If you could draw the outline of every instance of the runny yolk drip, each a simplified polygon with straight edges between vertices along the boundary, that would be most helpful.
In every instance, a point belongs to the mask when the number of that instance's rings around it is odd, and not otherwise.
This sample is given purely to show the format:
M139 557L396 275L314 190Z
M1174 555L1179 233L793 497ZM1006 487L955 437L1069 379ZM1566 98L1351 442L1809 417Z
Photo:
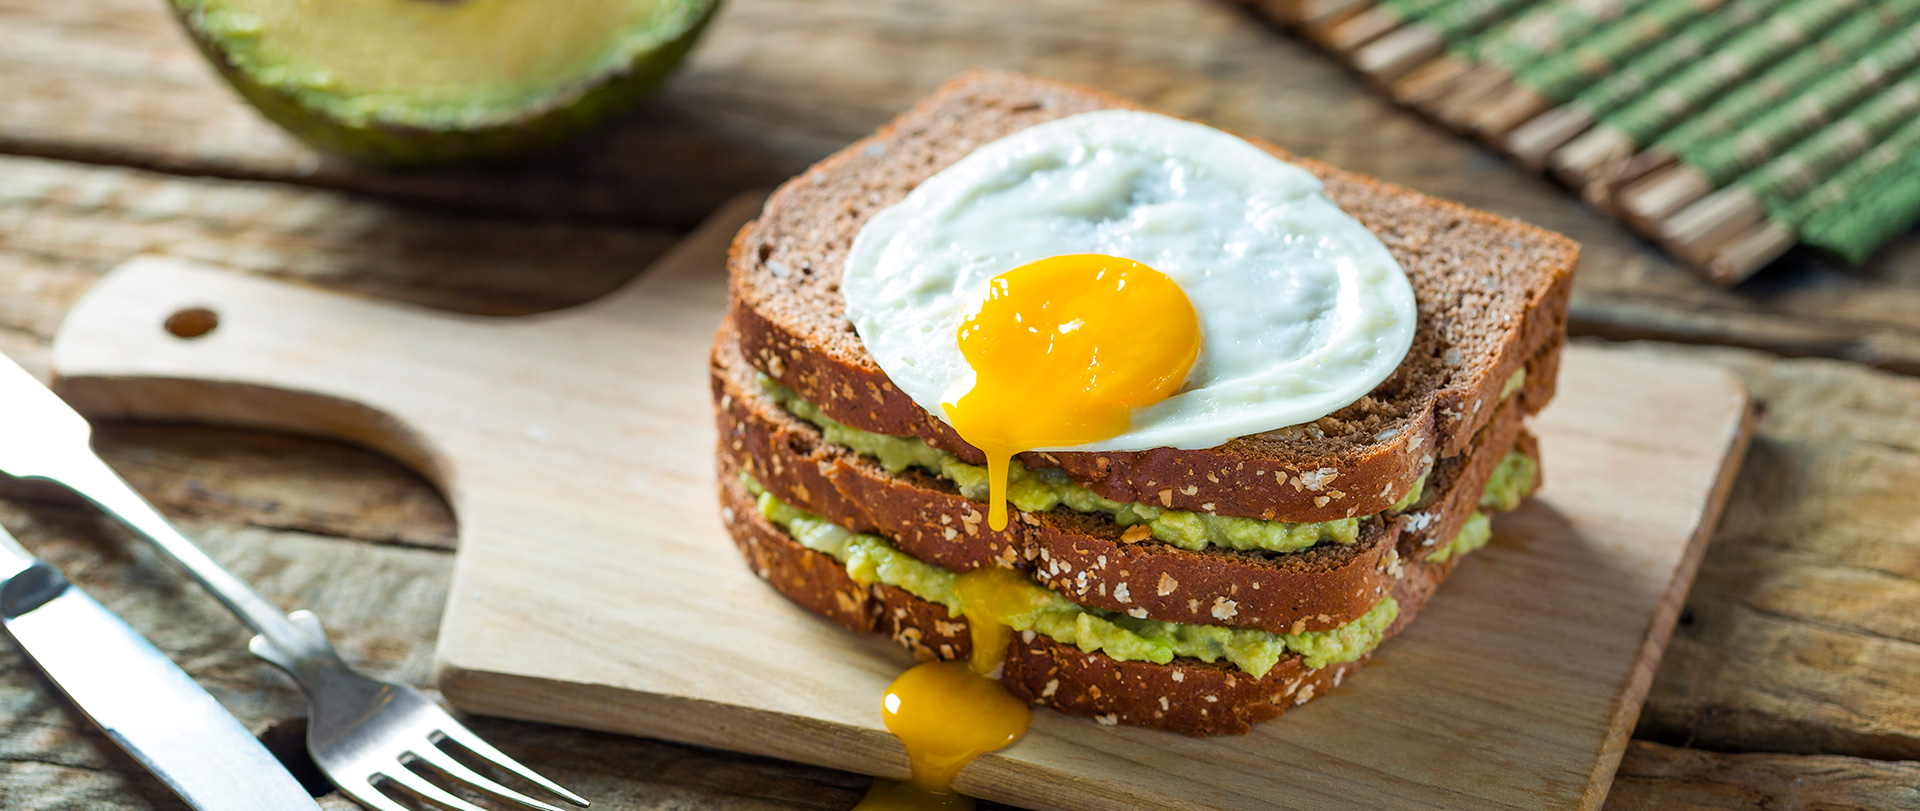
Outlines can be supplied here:
M943 407L957 432L987 456L990 485L989 525L995 530L1005 530L1007 477L1013 455L1035 448L1078 445L1118 435L1129 427L1132 410L1168 398L1181 386L1197 357L1201 338L1197 316L1188 298L1169 277L1135 261L1096 254L1055 256L1010 270L990 280L987 293L958 329L958 345L975 374L971 388ZM910 668L890 685L882 702L885 724L907 749L913 777L906 783L878 779L855 811L971 809L974 801L952 791L952 781L977 756L1013 744L1031 724L1030 708L1005 690L997 678L1012 640L1007 618L1035 612L1046 595L1019 571L989 566L959 575L954 586L971 632L972 656L968 663L936 661Z
M990 474L989 526L1003 531L1008 521L1005 500L1010 460L1015 454L1037 448L1079 445L1118 435L1128 429L1132 410L1163 400L1178 390L1199 354L1201 335L1197 316L1188 298L1168 276L1132 260L1096 254L1054 256L1015 268L991 279L985 296L958 329L958 345L975 374L972 387L953 402L942 403L949 420L961 437L985 453Z
M932 811L936 809L973 809L973 799L954 793L951 784L962 768L980 755L1006 747L1022 736L1032 719L1029 707L1006 691L994 675L1002 668L1012 632L1002 618L1036 610L1040 595L1026 575L1013 570L989 566L959 575L955 586L971 631L973 653L969 662L933 661L910 668L889 686L882 703L885 725L906 747L913 777L906 783L877 779L855 811Z

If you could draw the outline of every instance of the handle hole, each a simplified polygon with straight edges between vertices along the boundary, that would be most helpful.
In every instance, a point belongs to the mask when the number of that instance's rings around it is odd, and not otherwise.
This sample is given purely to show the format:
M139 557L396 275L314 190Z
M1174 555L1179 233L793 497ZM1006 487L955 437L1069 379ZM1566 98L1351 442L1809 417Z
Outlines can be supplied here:
M177 311L165 320L164 325L167 332L182 339L192 339L201 337L215 330L219 323L219 317L214 311L204 308L192 308Z

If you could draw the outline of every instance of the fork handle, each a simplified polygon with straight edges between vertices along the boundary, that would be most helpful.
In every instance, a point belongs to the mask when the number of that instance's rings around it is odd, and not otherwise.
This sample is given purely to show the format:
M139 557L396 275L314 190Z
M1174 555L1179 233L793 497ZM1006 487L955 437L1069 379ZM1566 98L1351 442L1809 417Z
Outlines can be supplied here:
M258 592L187 538L98 456L89 452L70 456L71 464L62 465L57 474L37 476L62 484L89 501L159 549L247 625L278 648L298 659L336 656L323 633L316 635L289 620L283 610Z

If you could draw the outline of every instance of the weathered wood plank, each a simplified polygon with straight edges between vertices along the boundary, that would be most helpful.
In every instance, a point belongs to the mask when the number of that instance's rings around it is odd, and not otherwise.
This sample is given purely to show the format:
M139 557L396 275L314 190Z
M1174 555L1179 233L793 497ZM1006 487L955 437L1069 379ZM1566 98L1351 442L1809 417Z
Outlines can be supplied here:
M1876 761L1836 756L1783 755L1763 753L1729 754L1674 747L1638 740L1630 745L1607 803L1609 811L1742 811L1757 809L1772 811L1889 811L1920 808L1920 763Z
M1735 292L1714 290L1549 182L1520 173L1495 156L1373 96L1333 61L1228 3L1201 0L1113 3L1091 0L869 3L858 0L732 0L684 72L661 97L607 131L535 156L473 168L395 174L374 172L320 159L252 112L198 58L160 4L146 0L78 0L59 4L0 1L0 85L14 90L0 97L0 151L351 189L396 199L483 210L689 226L740 189L773 184L876 125L951 74L976 65L1025 69L1094 85L1269 139L1306 154L1568 232L1588 247L1574 309L1575 329L1617 337L1655 337L1750 346L1791 354L1846 357L1906 372L1920 372L1920 238L1909 237L1856 272L1800 256Z
M169 505L177 513L226 521L244 519L249 526L300 531L358 540L452 549L454 545L454 517L445 502L417 475L390 460L360 449L268 433L176 426L108 424L96 431L96 445L111 464L153 500Z
M455 545L454 518L447 504L419 476L390 459L356 448L323 441L263 432L182 425L106 423L95 426L95 446L103 457L152 501L167 505L173 514L259 528L298 531L362 541L450 549ZM54 486L0 479L0 497L26 502L79 507L84 501Z
M1899 760L1920 760L1920 591L1920 381L1830 360L1783 360L1735 349L1665 349L1715 361L1737 372L1764 406L1747 461L1640 720L1640 735L1717 749L1840 754Z
M1688 302L1632 293L1613 295L1598 293L1576 297L1570 315L1574 333L1619 340L1653 339L1679 343L1732 345L1762 350L1791 357L1821 356L1849 360L1903 374L1920 374L1920 337L1903 328L1811 316L1783 317L1773 313L1725 311ZM1837 275L1844 272L1820 265L1809 257L1799 256L1786 259L1808 269L1808 276ZM1895 256L1876 259L1873 263L1906 268ZM1770 274L1749 285L1756 289L1779 278ZM1901 290L1890 290L1889 299L1900 302L1904 297Z
M164 253L192 257L229 267L369 295L459 311L497 315L528 313L577 303L605 293L637 273L674 242L678 235L668 229L570 223L526 218L461 217L379 202L350 194L284 185L182 177L146 171L30 158L0 157L0 327L50 339L62 315L100 273L139 253Z
M728 811L841 811L855 805L870 783L866 776L775 760L629 737L490 718L474 718L471 726L482 735L513 742L530 764L593 800L594 806L621 809L706 808Z

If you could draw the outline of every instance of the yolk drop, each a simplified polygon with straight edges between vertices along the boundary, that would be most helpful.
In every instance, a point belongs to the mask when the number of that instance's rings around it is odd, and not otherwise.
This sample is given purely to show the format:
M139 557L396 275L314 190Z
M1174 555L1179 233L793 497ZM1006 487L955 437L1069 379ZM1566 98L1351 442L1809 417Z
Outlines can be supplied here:
M975 375L972 387L953 402L942 403L949 420L962 437L986 454L990 481L989 525L999 531L1007 525L1005 499L1010 461L1015 454L1036 448L1079 445L1118 435L1128 429L1132 410L1160 401L1179 390L1199 353L1201 334L1197 316L1188 298L1169 277L1135 261L1097 254L1054 256L1007 271L989 281L987 293L958 329L958 344Z
M914 809L973 806L970 799L954 793L951 784L962 768L980 755L1006 747L1022 736L1032 719L1029 707L1008 693L997 680L975 673L966 662L937 661L920 664L903 673L888 689L883 700L883 716L888 729L901 740L909 755L913 775L908 783L889 786L881 780L857 808L863 811L876 811L883 808ZM887 803L877 804L875 795L887 795Z
M971 630L973 653L970 662L938 661L923 663L908 670L890 685L881 704L886 727L905 745L913 777L906 783L878 779L855 811L925 811L974 808L972 799L952 792L952 782L963 767L980 755L1006 747L1023 735L1031 720L1030 708L1010 694L994 676L1003 664L1012 633L1003 619L1038 609L1045 592L1021 572L997 567L987 567L960 574L955 585Z

